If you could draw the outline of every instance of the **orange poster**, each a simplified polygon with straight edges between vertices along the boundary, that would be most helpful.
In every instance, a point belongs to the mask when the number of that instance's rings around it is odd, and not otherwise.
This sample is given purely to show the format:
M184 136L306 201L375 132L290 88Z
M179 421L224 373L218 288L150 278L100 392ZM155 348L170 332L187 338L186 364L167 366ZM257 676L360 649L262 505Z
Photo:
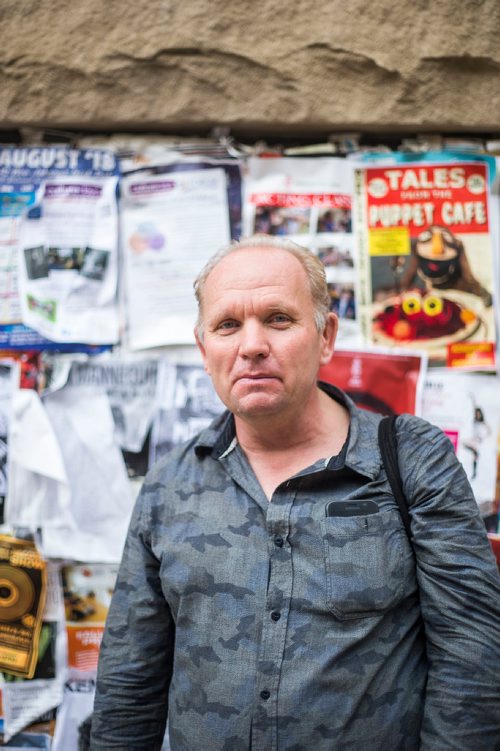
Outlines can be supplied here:
M68 665L70 669L87 673L96 671L100 647L106 618L116 578L117 566L110 564L69 565L62 569L66 622L68 641Z

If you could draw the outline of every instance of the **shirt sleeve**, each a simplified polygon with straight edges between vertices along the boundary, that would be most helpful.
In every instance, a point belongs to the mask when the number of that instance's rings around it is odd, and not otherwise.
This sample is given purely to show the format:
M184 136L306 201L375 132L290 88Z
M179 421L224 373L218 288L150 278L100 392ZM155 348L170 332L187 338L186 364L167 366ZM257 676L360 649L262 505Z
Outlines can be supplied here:
M160 563L151 550L152 508L161 490L161 484L145 482L133 512L118 576L109 611L100 652L90 747L92 751L112 751L129 749L149 751L159 751L164 736L168 709L168 692L172 669L174 634L173 620L162 592L159 570Z
M409 500L422 615L425 630L428 665L428 678L420 746L422 751L473 750L491 751L500 747L500 577L481 516L463 467L458 461L450 441L440 429L418 418L409 418L403 429L398 420L399 458L406 496Z

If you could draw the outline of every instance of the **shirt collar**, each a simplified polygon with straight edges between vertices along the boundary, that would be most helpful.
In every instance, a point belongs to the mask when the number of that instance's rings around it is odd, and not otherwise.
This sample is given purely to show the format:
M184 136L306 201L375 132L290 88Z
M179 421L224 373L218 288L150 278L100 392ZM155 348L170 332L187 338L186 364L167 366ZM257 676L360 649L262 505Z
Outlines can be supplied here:
M380 455L378 445L378 423L382 416L356 406L352 399L344 392L336 386L320 381L318 385L324 392L341 404L349 411L350 421L349 433L345 458L345 466L366 477L374 479L378 476L380 469Z
M227 451L235 437L235 427L233 415L227 410L212 421L208 427L201 431L194 445L194 449L198 457L212 453L217 459Z
M377 434L377 426L381 416L358 407L354 403L342 390L335 386L321 381L317 385L333 399L342 405L349 411L350 419L350 426L346 449L344 448L339 458L344 454L345 458L344 466L370 479L375 479L380 469L380 459ZM228 451L235 437L235 428L233 415L226 410L223 414L214 419L210 425L199 434L194 446L195 454L200 457L210 454L217 458ZM330 468L334 471L340 469L337 462Z

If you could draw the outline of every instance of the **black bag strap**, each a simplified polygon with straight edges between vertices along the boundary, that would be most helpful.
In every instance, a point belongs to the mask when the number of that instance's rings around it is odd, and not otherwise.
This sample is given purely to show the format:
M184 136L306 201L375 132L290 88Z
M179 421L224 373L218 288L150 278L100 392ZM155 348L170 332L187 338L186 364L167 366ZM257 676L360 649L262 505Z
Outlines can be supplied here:
M406 498L403 490L398 460L398 454L395 424L397 417L396 415L385 417L379 422L378 437L378 441L384 467L395 499L398 505L407 534L410 542L412 538L410 519Z

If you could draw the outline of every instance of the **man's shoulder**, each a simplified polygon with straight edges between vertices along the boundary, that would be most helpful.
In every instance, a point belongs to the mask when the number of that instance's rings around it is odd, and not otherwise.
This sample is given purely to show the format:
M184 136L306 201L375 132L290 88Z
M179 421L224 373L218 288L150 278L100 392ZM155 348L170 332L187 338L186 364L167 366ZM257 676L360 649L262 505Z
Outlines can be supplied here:
M411 506L419 494L439 497L440 492L451 480L458 485L463 486L463 496L472 496L466 477L459 463L451 440L441 428L420 417L409 414L402 414L397 417L395 425L398 454L398 464L405 494Z
M448 451L452 446L450 439L441 428L421 417L412 414L404 413L396 417L395 427L398 444L402 447L417 449L421 451L431 450L440 447L444 450Z
M452 443L442 429L422 418L406 412L395 416L395 430L399 468L403 481L418 476L430 459L452 464L456 463L456 458ZM381 454L381 446L379 438L379 424L385 418L383 414L370 411L365 408L351 404L351 443L348 454L348 460L353 467L363 469L368 476L376 476L380 468Z

